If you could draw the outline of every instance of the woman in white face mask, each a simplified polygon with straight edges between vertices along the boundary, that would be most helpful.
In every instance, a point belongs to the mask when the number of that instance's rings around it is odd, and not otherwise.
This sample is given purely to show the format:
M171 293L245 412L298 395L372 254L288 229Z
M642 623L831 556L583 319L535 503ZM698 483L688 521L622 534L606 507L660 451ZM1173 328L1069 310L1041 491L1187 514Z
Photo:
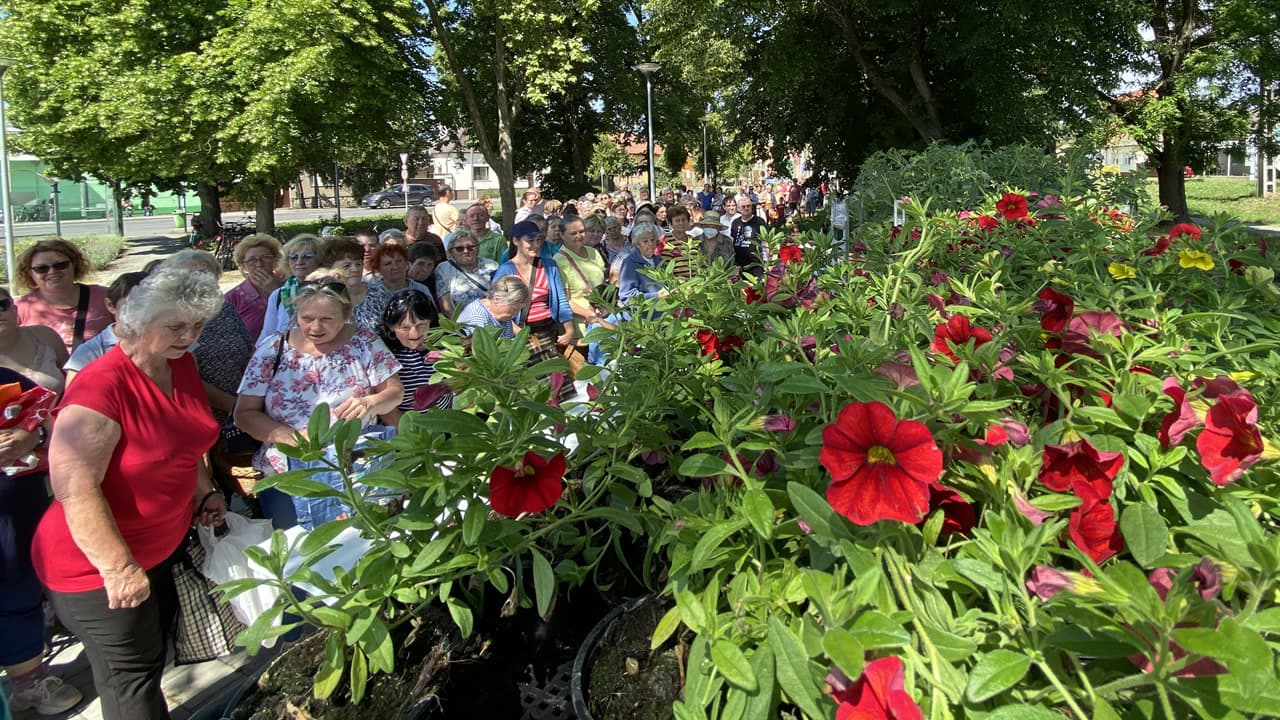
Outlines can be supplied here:
M734 257L733 245L728 233L728 228L721 222L720 214L713 210L704 212L702 217L687 234L699 240L697 248L700 256L706 264L710 265L718 260L722 260L729 265L733 265Z

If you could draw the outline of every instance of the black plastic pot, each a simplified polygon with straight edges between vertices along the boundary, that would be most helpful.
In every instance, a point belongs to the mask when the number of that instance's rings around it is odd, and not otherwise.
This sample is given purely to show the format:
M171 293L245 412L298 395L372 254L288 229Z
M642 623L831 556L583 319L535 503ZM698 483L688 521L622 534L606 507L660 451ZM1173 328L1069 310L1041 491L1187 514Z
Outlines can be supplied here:
M597 623L583 641L574 660L571 677L571 700L578 720L595 720L588 707L585 689L589 682L590 676L588 671L596 649L611 626L620 616L643 605L652 596L643 596L624 603L614 608Z

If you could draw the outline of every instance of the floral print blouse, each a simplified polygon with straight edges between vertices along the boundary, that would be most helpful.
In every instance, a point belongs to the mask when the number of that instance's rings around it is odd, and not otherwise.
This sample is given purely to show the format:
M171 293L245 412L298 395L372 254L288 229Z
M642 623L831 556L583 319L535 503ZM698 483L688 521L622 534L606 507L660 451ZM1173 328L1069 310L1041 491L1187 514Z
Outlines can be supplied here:
M273 377L272 371L281 337L265 341L258 346L245 371L239 390L242 395L264 397L265 411L269 417L294 429L305 429L313 409L322 403L335 406L351 397L369 396L372 389L395 375L400 369L400 363L377 335L362 327L356 327L351 339L343 346L328 353L317 355L303 354L286 341L281 353L279 365ZM267 474L276 474L287 470L287 461L279 451L265 445L254 457L254 467ZM364 426L372 425L376 417L372 415L364 419Z

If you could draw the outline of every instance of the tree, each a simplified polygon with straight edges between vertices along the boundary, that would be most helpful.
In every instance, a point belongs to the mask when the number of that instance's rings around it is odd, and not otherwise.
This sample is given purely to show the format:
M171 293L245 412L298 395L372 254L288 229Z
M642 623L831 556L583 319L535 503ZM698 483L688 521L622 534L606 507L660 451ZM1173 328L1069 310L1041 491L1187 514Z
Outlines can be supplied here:
M239 0L217 3L206 0L178 3L143 0L122 4L96 0L11 0L0 23L0 51L21 61L8 75L13 122L23 129L22 142L65 178L92 175L113 186L191 183L200 191L207 229L217 227L219 189L239 185L267 193L305 167L331 167L338 152L363 160L413 136L427 114L425 57L416 43L415 14L409 0L351 0L340 8L317 0ZM273 205L261 204L260 226L271 226Z
M618 176L628 176L634 173L636 168L634 161L626 152L624 147L613 138L606 134L601 134L593 147L589 168L592 175L597 178L604 177L611 179ZM606 185L601 189L606 191L610 188Z
M575 62L585 62L585 47L578 15L592 13L597 3L591 0L565 10L532 0L457 2L447 4L442 0L422 0L438 48L444 90L453 121L470 126L470 136L498 178L503 225L510 228L515 216L515 135L526 113L546 110L551 96L579 82L572 70Z

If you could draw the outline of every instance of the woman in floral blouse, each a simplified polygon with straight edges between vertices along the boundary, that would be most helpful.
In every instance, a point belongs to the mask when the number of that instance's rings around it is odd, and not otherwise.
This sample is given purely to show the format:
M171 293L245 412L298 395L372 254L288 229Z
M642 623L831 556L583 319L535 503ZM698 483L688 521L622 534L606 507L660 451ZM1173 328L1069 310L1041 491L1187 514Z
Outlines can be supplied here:
M349 323L353 303L343 282L302 283L295 296L295 327L259 345L244 374L235 410L235 423L252 437L268 444L254 457L254 465L265 474L276 474L291 468L285 457L273 445L294 443L295 433L305 433L312 411L321 404L329 405L331 420L358 419L365 426L373 424L377 416L395 409L404 397L398 373L401 365L374 331ZM294 498L269 488L258 495L263 511L278 529L300 524L309 527L340 516L345 511L337 501Z

